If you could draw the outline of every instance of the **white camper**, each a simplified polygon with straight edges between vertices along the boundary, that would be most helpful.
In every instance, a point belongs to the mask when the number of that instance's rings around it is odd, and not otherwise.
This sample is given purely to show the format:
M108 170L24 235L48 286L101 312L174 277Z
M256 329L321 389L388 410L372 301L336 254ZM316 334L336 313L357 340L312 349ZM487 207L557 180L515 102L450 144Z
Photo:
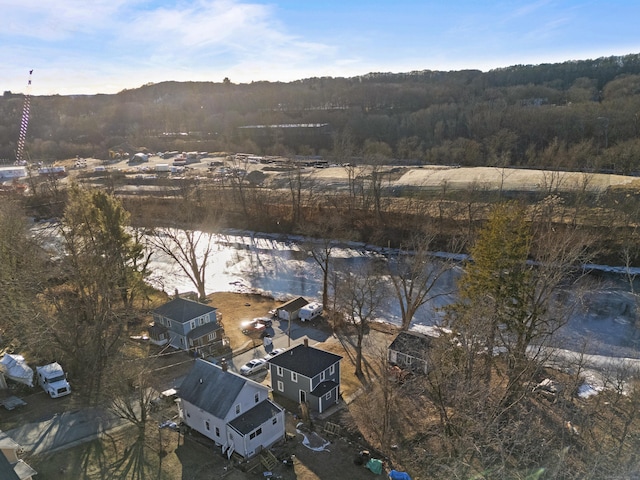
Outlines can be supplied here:
M306 305L300 309L298 316L301 321L310 321L322 315L323 311L323 305L320 303L313 302Z
M45 392L47 392L51 398L56 398L67 395L71 393L71 389L66 377L66 374L60 365L56 362L50 364L36 367L38 382Z

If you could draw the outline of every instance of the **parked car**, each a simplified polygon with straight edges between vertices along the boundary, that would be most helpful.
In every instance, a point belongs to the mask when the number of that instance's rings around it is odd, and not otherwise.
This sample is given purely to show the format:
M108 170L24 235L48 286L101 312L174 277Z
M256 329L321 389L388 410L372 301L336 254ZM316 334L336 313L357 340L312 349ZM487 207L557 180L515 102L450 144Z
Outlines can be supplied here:
M266 369L268 367L267 362L264 358L255 359L251 360L241 367L240 373L245 376L254 374Z
M263 324L267 328L272 326L272 319L269 317L258 317L251 320L254 322Z
M246 335L252 335L259 334L262 338L267 334L266 327L263 323L252 320L253 321L246 322L242 324L242 332Z
M287 349L281 348L276 348L265 356L264 359L267 360L268 360L284 352Z

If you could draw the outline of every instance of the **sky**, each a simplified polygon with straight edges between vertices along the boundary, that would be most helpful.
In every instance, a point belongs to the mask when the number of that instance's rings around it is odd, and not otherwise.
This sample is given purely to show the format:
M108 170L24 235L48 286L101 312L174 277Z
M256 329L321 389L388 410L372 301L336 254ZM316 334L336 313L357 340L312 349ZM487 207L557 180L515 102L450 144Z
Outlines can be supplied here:
M162 81L198 81L248 83L255 81L278 81L287 82L313 77L352 77L373 72L447 71L469 69L488 70L520 64L540 64L640 53L638 26L640 4L638 0L585 1L551 0L239 0L0 0L0 90L37 95L110 94Z

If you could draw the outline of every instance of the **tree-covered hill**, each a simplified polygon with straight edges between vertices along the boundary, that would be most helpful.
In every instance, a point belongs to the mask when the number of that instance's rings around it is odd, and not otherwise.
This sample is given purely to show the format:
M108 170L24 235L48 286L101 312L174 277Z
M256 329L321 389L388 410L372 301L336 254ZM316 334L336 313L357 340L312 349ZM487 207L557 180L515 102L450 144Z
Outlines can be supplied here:
M154 150L242 151L263 154L325 155L339 160L356 157L368 162L395 161L442 164L556 167L573 170L614 170L619 173L640 172L640 53L623 56L538 65L520 65L484 72L471 70L445 72L425 70L406 73L374 73L352 78L311 78L288 83L255 82L248 84L201 82L167 82L151 84L112 95L64 96L33 96L26 151L31 160L51 161L78 155L107 158L110 148L125 143ZM10 162L15 158L24 95L7 91L0 99L0 158Z

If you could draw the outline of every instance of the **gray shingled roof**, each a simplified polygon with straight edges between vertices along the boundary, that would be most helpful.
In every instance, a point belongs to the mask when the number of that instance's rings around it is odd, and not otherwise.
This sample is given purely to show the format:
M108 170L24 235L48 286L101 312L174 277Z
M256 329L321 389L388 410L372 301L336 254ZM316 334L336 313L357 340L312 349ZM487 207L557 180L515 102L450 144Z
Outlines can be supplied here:
M342 359L341 356L309 346L299 345L275 357L271 358L268 362L297 373L306 377L311 378L323 371Z
M155 309L153 313L181 323L185 323L193 319L217 310L216 308L197 302L179 297L177 297L167 303Z
M183 381L179 388L178 397L219 418L224 418L232 406L247 380L230 372L225 372L219 367L202 359L196 359L196 362Z
M401 331L396 337L389 347L389 349L395 351L410 355L413 357L425 359L427 358L427 350L433 345L434 337L415 332Z
M248 434L273 417L282 410L281 408L269 400L264 400L228 423L230 424L235 430L244 435Z

